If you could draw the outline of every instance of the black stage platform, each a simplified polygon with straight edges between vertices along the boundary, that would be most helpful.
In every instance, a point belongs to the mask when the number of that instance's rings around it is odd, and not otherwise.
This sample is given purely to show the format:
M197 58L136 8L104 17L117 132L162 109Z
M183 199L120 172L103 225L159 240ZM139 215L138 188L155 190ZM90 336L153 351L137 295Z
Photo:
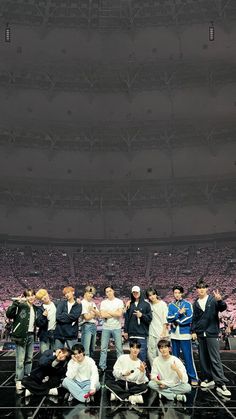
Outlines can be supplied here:
M100 392L95 395L94 401L88 405L78 404L75 402L69 402L56 397L39 397L33 396L25 399L23 395L17 395L15 391L15 385L14 381L15 371L15 362L14 351L5 351L0 353L0 418L15 418L19 419L28 418L42 418L48 419L52 418L79 419L88 418L101 419L112 418L116 419L155 418L177 419L197 418L217 418L221 419L236 418L236 352L232 351L221 351L222 358L226 377L230 380L228 387L232 393L231 398L227 400L219 396L214 389L204 391L199 388L195 389L188 395L186 404L163 401L156 397L154 398L152 393L148 393L144 395L144 405L137 405L133 406L128 403L124 404L117 402L110 402L110 396L104 386L106 375L110 373L115 359L115 355L113 351L109 353L109 368L105 374L101 375L101 381L102 387ZM36 366L37 362L38 354L35 354L34 363ZM196 358L196 365L198 370L199 363ZM95 355L99 356L99 351Z

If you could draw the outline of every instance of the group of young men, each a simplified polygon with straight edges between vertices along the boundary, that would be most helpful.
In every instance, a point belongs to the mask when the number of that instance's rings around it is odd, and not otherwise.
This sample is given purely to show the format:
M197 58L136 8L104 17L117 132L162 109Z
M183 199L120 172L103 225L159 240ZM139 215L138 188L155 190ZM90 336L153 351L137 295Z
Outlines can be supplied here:
M227 379L224 374L219 351L219 312L224 311L227 307L218 290L209 296L207 284L200 280L196 285L198 296L193 305L183 298L184 290L179 284L173 287L174 300L168 305L159 297L157 291L150 286L143 295L138 285L132 287L130 300L126 304L116 296L112 285L106 286L104 290L106 297L97 308L93 298L97 290L92 286L86 286L82 301L75 298L73 287L69 286L63 289L64 298L56 306L44 288L35 293L32 289L25 290L21 297L15 299L5 315L13 321L12 339L16 342L16 392L25 391L26 397L32 393L58 395L58 392L67 390L71 397L81 402L88 400L100 388L98 368L93 359L96 341L97 318L103 319L99 365L101 373L107 369L107 356L110 338L114 339L117 357L112 376L106 380L106 387L111 391L111 400L129 401L134 404L143 402L142 394L147 391L148 386L162 397L172 400L186 401L185 394L191 391L191 386L198 386L199 382L193 357L192 340L198 340L201 377L200 388L211 388L215 386L218 393L223 396L230 397L231 393L226 387ZM33 349L36 327L38 331L41 355L38 367L32 370ZM129 354L123 354L122 333L122 319L124 315L124 339L129 340ZM78 333L79 321L81 328L81 344L78 343ZM42 302L40 306L34 304L36 299ZM184 363L179 359L181 350Z

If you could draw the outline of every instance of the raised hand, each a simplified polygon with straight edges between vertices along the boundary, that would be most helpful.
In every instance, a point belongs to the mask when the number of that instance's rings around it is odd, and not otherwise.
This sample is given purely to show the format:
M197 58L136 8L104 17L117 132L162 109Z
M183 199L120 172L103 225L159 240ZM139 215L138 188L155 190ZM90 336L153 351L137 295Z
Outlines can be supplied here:
M129 309L131 304L131 300L128 300L126 303L125 309L128 310Z
M141 365L137 368L143 373L144 372L145 372L146 367L146 363L144 362L143 362L139 364Z
M184 314L186 312L186 308L184 307L182 307L179 311L180 314Z
M176 366L175 360L171 366L171 368L173 371L177 371L178 369L177 364Z
M136 314L137 318L141 318L142 317L142 313L138 310L135 310L134 313L135 316Z
M222 297L218 289L215 291L213 291L214 298L218 301L222 300Z

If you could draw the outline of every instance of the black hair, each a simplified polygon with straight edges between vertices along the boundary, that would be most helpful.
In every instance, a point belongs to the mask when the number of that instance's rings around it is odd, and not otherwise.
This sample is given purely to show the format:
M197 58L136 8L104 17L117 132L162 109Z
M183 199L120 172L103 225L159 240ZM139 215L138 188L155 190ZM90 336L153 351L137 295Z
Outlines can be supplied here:
M197 280L196 287L197 288L208 288L208 284L202 279L201 278L198 282Z
M160 349L162 347L168 347L170 348L171 346L170 341L166 339L163 339L159 340L157 347L158 345L158 349Z
M136 339L132 339L131 341L130 339L129 346L130 348L135 347L139 349L141 349L141 345L139 341Z
M35 295L35 290L31 288L26 289L24 290L23 295L25 298L31 296Z
M78 343L78 344L73 345L71 350L73 354L76 350L78 353L85 353L85 349L83 345Z
M158 293L156 289L152 287L149 287L146 291L146 297L149 298L149 295L157 295L158 297Z
M111 288L114 292L114 288L113 285L108 285L104 287L104 293L106 293L106 289L109 288Z
M174 285L172 289L173 293L175 290L179 290L182 295L184 292L184 288L182 286L176 285L175 286Z
M62 353L67 355L68 356L72 355L71 354L71 350L69 348L65 347L61 348L58 348Z

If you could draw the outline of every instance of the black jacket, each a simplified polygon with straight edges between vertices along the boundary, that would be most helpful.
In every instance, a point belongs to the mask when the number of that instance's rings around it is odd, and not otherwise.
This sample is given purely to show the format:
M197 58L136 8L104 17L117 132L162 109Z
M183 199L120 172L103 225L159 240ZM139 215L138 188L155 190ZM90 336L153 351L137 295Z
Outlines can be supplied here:
M67 300L61 300L57 306L56 317L57 322L54 337L55 335L55 339L73 340L78 338L78 321L82 311L82 305L75 302L72 307L69 314L68 311Z
M203 337L205 332L205 337L218 337L220 329L219 326L219 318L218 314L223 311L227 309L227 305L223 300L217 301L213 296L209 295L206 304L205 311L202 310L197 299L193 305L193 313L192 324L191 329L192 333L196 333L199 337Z
M130 338L130 336L145 337L145 339L148 335L149 327L152 317L151 307L149 303L145 301L143 296L141 294L137 307L135 304L133 296L131 296L131 303L129 309L126 311L125 316L124 332L128 334ZM139 320L134 313L135 310L138 310L143 313Z
M32 370L30 375L36 382L41 383L43 379L47 376L50 377L55 376L61 379L65 377L67 369L68 359L67 360L58 362L53 368L52 364L56 357L55 353L51 350L47 350L40 356L38 368L37 367Z
M48 322L48 317L43 315L44 310L45 312L45 308L42 304L40 307L38 307L36 322L36 326L38 327L38 331L37 335L41 343L42 342L47 342L49 337L51 337L54 335L54 331L50 330L49 332L48 330L48 326L49 320Z

